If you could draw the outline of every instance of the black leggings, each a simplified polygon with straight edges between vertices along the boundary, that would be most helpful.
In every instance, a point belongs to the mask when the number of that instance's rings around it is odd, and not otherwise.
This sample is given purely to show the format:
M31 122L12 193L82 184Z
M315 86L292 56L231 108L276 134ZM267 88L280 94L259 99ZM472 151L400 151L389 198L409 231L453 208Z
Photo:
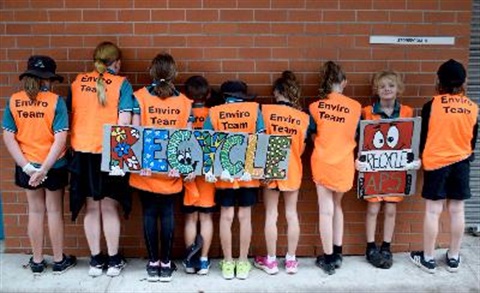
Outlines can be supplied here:
M168 263L170 259L173 242L174 230L174 207L175 199L178 194L167 195L148 192L146 191L139 191L143 213L143 222L145 242L149 256L149 261L154 262L160 260L164 263ZM158 218L160 218L161 226L161 233L160 237L161 241L161 254L159 259L158 248Z

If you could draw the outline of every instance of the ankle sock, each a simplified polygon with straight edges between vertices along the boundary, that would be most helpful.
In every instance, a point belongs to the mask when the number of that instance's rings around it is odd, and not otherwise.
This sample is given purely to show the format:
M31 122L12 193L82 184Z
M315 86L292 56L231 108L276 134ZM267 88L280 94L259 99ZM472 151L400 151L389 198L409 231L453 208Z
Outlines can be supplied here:
M342 246L333 245L333 253L336 254L342 254Z
M276 256L275 255L273 256L267 255L267 261L270 263L276 261Z
M324 254L325 262L326 263L332 263L333 261L333 253L331 254Z
M291 255L287 253L285 257L285 260L288 261L294 261L296 260L296 256L295 255Z
M200 257L200 261L208 261L208 257Z
M375 242L367 242L367 250L369 250L376 249L376 245Z
M386 251L390 251L390 242L386 242L384 240L381 246L381 250Z
M428 262L434 259L434 258L435 257L431 256L424 254L424 260Z

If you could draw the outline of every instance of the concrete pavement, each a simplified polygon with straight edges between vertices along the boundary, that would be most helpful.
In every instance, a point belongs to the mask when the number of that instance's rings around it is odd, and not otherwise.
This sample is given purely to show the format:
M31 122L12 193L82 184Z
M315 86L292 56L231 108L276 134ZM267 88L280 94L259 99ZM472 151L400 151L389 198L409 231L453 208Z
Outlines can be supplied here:
M248 280L223 280L218 265L218 260L214 260L208 276L187 275L183 270L180 259L175 261L179 269L174 275L171 283L152 283L146 281L145 260L139 259L128 259L128 265L119 277L111 278L104 275L93 279L87 275L88 267L88 258L80 258L76 267L61 275L53 275L50 265L42 276L34 277L28 268L21 266L28 262L30 256L19 254L0 254L0 292L151 292L155 291L170 292L402 292L480 292L480 237L465 235L462 251L462 264L458 273L450 273L446 270L444 261L445 249L438 249L436 253L438 268L436 273L432 275L417 268L409 259L407 253L394 253L394 265L390 270L377 269L370 265L363 256L345 256L343 266L333 276L328 276L315 266L313 258L300 258L300 270L296 275L287 275L282 268L278 275L270 276L257 269L253 268Z

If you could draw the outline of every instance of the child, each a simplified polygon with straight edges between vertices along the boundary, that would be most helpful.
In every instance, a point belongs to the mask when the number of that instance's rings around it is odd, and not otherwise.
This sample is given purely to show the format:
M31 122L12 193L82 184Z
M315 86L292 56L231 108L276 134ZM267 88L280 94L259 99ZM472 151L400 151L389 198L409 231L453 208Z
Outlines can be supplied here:
M478 133L478 105L465 96L465 91L463 85L466 79L466 71L462 64L451 59L439 67L437 74L437 95L422 107L422 129L420 147L424 169L424 183L422 193L422 197L426 200L423 237L424 235L423 251L413 251L410 255L411 260L418 266L429 273L434 273L436 269L435 252L435 244L438 233L439 219L446 202L450 218L450 244L445 256L448 271L457 272L461 264L460 249L465 226L464 221L464 201L472 196L469 185L470 177L470 160L473 160L473 152Z
M212 240L213 234L212 212L216 211L214 198L215 194L215 184L206 182L203 177L199 176L195 178L195 181L184 183L185 191L182 209L186 215L184 235L187 252L187 256L184 262L185 269L187 273L196 273L200 275L204 275L208 274L210 266L210 262L208 258L208 254ZM209 110L205 103L210 99L211 91L207 80L201 76L192 76L185 81L185 92L188 98L194 101L192 110L194 118L193 125L193 129L202 129ZM199 263L191 257L201 250ZM197 223L200 219L200 233L197 237Z
M298 270L298 262L295 256L300 234L300 229L297 212L297 203L299 190L301 183L303 171L301 158L305 145L305 141L310 120L309 115L301 111L300 99L301 97L301 88L292 71L284 71L281 77L276 80L273 86L273 91L277 104L275 105L262 105L262 111L267 134L274 134L291 135L292 140L290 154L290 158L287 177L285 180L272 180L263 190L263 195L266 213L265 226L265 237L267 245L267 251L268 255L265 257L256 257L254 265L269 274L275 274L279 272L276 257L277 225L279 196L283 193L285 205L285 213L288 224L288 248L285 260L285 269L288 274L295 274ZM275 117L286 117L286 119L279 119ZM291 120L287 119L289 117L295 117Z
M72 219L75 220L83 205L87 205L84 220L84 229L91 254L89 276L96 277L102 274L104 267L108 267L106 275L112 277L118 276L127 263L119 253L120 221L118 207L120 202L126 214L131 210L131 197L127 177L115 177L101 171L101 156L104 124L115 124L126 125L130 124L133 103L132 94L133 90L126 78L117 75L121 66L121 51L116 45L110 42L102 42L96 48L93 55L95 69L90 72L79 74L71 86L71 96L67 104L71 112L71 145L74 152L69 168L71 172L70 196L71 200ZM107 246L108 258L101 253L101 233L102 227Z
M46 265L43 255L44 225L45 210L48 216L48 225L54 260L53 269L54 274L61 274L76 264L76 257L63 255L63 239L64 235L63 216L63 202L64 188L68 183L67 162L65 156L68 125L68 114L63 98L50 91L51 85L55 80L62 82L63 78L55 73L56 69L56 62L48 56L35 55L30 57L28 61L28 69L20 75L20 79L23 83L23 90L12 95L5 108L2 127L4 142L10 154L16 163L15 174L15 184L25 189L28 203L28 233L33 252L33 256L28 263L34 275L40 274L44 272Z
M222 275L225 279L232 279L236 276L239 279L247 279L252 266L248 260L248 253L250 245L252 232L251 219L251 208L256 202L258 188L260 184L259 180L241 181L236 179L232 182L220 181L216 183L216 188L222 190L217 199L217 203L221 206L220 225L220 238L224 259L221 263ZM213 129L217 131L240 132L253 134L254 133L259 133L264 131L264 125L261 112L258 103L252 101L253 97L247 95L247 85L241 81L226 81L221 86L221 91L226 98L226 103L215 107L211 108L204 126L205 129ZM238 217L240 224L240 253L238 261L234 262L232 255L232 233L231 228L235 212L235 205L239 206L238 213ZM228 117L235 117L236 112L247 113L244 118L225 118ZM246 128L239 128L231 129L227 126L235 124ZM233 123L225 123L227 120Z
M183 187L182 179L169 177L163 174L151 174L150 169L143 169L140 174L130 174L130 185L138 190L142 206L145 242L149 257L149 261L146 267L148 281L157 282L155 281L167 282L171 281L173 273L176 269L175 263L171 261L171 253L173 242L174 228L174 204ZM170 54L157 54L151 64L150 73L153 83L136 91L134 95L136 99L134 107L134 125L149 126L159 128L191 128L191 107L192 101L177 91L174 86L173 82L177 74L177 67L174 59ZM158 229L158 218L161 222L161 250L159 256ZM169 126L154 124L154 121L169 121ZM157 111L148 111L152 108L160 110Z
M388 269L392 266L393 262L392 254L390 250L390 246L392 239L395 225L396 211L396 204L404 199L402 196L386 196L382 197L367 198L366 233L367 241L366 254L366 258L373 266L381 268ZM371 106L365 107L362 112L362 118L366 120L392 119L399 118L408 118L413 117L413 112L412 108L401 104L397 101L397 97L403 93L404 85L401 75L394 71L382 71L375 74L373 81L373 89L378 100ZM384 202L384 212L385 216L384 221L383 242L379 251L375 243L375 233L378 213L380 212L382 202Z
M320 231L324 255L317 257L316 264L330 275L335 273L335 268L340 268L342 261L343 217L341 202L344 193L352 188L354 177L354 164L353 151L356 146L355 135L361 115L361 105L356 101L343 95L342 92L347 83L345 74L338 64L328 60L323 66L320 73L320 80L319 101L310 104L309 110L316 124L316 134L314 138L314 149L312 154L311 161L313 179L316 184L318 198L320 225Z

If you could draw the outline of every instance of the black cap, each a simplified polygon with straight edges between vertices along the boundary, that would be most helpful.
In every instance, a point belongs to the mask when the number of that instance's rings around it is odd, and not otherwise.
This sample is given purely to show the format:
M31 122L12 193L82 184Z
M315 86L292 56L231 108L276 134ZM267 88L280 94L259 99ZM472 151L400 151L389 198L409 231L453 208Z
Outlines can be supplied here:
M224 82L221 86L220 90L224 95L229 96L240 98L244 100L253 100L255 97L255 95L248 95L248 88L246 83L242 81L238 80L231 80Z
M27 67L27 71L26 71L19 76L20 81L24 76L31 76L43 79L57 80L62 83L63 77L56 74L56 64L54 60L48 56L34 55L29 58Z
M462 64L452 59L450 59L441 65L438 70L437 73L438 78L441 85L451 87L458 87L462 85L465 81L466 77L466 70Z

